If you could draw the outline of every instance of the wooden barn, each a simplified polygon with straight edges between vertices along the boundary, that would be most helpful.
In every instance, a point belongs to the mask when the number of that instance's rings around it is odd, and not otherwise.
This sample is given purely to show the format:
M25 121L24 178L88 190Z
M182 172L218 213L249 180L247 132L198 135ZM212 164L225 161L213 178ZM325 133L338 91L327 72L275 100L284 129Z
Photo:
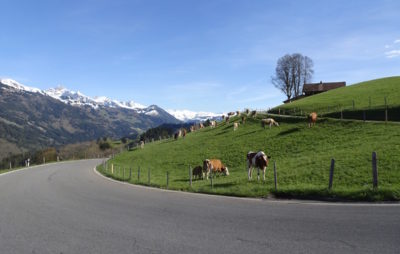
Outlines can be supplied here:
M304 84L303 89L303 94L304 96L308 96L324 92L338 88L347 86L346 85L346 82L324 82L320 81L319 83L314 83Z

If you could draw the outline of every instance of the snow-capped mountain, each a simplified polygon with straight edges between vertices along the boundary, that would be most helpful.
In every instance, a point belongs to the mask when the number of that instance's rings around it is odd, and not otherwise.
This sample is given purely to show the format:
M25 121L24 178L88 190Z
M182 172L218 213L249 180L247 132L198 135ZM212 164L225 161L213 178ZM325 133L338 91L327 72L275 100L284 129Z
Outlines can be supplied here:
M124 108L136 110L146 108L146 106L140 104L133 101L127 102L123 102L115 100L110 99L104 96L91 98L79 92L71 91L61 86L57 86L59 87L49 89L43 92L50 96L67 104L74 105L83 105L92 107L96 109L100 106L106 107L117 108Z
M196 112L188 110L174 110L170 109L165 111L172 115L179 120L186 122L192 122L205 121L208 119L220 119L223 114L224 113L217 114L219 113L205 112Z
M16 147L12 153L22 153L26 151L32 151L45 147L59 147L71 143L95 140L101 137L109 137L117 139L124 137L136 137L147 130L165 124L180 124L181 122L161 108L155 105L146 106L133 102L121 102L103 97L90 98L79 92L70 91L62 87L53 88L46 91L24 85L9 79L0 79L0 128L1 132L0 145L0 159L4 156L9 156L9 147Z
M0 79L0 83L1 83L16 90L21 91L25 91L35 93L43 93L43 91L37 88L35 88L23 85L16 81L11 79Z
M104 96L94 97L92 98L83 94L78 91L71 91L62 86L51 88L47 90L43 90L36 88L23 85L12 79L0 79L0 83L18 91L23 91L42 94L53 98L66 104L74 106L88 106L98 110L99 107L110 108L118 108L134 110L137 113L155 117L164 113L160 113L159 107L153 105L148 107L134 101L124 102L116 100L113 100ZM193 122L204 121L208 119L218 119L224 114L220 113L220 114L209 112L196 112L188 110L171 110L166 111L171 115L180 121L189 122Z
M34 93L38 93L42 94L47 95L62 102L70 105L85 106L89 106L96 109L100 106L114 108L123 108L142 111L147 107L139 103L133 102L135 101L124 102L110 99L104 96L91 98L91 97L85 95L78 91L77 92L69 90L61 86L55 88L51 88L47 90L41 90L37 88L26 86L14 80L10 79L0 79L0 83L18 91L24 91ZM148 111L143 112L148 114Z

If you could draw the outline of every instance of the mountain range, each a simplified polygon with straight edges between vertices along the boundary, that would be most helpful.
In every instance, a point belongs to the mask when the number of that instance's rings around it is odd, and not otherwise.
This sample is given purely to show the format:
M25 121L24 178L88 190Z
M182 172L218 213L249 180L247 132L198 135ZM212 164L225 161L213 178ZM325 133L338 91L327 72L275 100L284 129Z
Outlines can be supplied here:
M184 122L195 122L218 118L220 115L211 113L182 110L165 110L155 105L145 106L134 101L124 102L103 97L96 97L92 98L79 92L71 91L61 86L45 90L27 86L11 79L0 79L0 159L10 155L52 146L57 147L62 145L96 139L103 137L120 138L126 136L134 137L150 129L166 123L177 124Z
M120 138L126 136L136 136L150 128L166 123L178 123L182 122L155 104L147 107L134 102L121 102L101 97L93 99L82 94L59 87L45 91L23 85L13 80L3 78L0 82L0 159L10 155L52 146L57 147L67 144L96 139L102 137Z

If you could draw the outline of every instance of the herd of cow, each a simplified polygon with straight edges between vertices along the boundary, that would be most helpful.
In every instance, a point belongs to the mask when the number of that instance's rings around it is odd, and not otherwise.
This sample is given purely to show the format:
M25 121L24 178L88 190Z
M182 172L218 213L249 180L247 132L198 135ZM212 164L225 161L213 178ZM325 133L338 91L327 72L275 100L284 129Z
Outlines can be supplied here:
M203 161L203 166L197 166L193 168L192 173L194 179L208 179L210 175L220 175L229 176L229 171L227 166L222 163L220 159L207 159ZM260 178L260 170L263 174L263 179L265 182L265 175L268 164L271 157L266 155L264 151L252 152L254 151L249 151L246 156L248 177L248 181L252 179L252 174L253 168L257 168L257 180L261 179ZM270 129L273 126L279 126L279 123L272 118L261 119L261 125L264 129L268 124ZM307 117L308 121L308 125L310 128L316 124L317 118L317 112L312 112ZM227 116L222 116L223 121L227 124L229 124L230 118L235 115L240 116L240 111L227 113ZM175 133L174 138L177 139L181 136L185 137L186 133L186 129L181 129ZM200 123L190 127L191 132L204 128L204 123ZM246 115L255 118L258 112L254 111L250 111L245 111ZM217 127L217 121L209 121L209 127L213 128ZM238 129L240 122L233 122L233 130L235 131ZM245 124L246 118L245 116L242 116L241 121L242 124Z
M194 179L208 179L211 174L216 175L221 175L229 176L229 171L227 167L218 159L207 159L203 161L203 166L197 166L193 168L192 173ZM258 173L257 176L257 180L259 180L260 174L260 169L263 173L263 179L265 182L265 174L269 161L271 157L266 155L263 151L255 152L248 152L246 157L247 163L248 179L251 180L252 178L252 174L253 168L256 168Z

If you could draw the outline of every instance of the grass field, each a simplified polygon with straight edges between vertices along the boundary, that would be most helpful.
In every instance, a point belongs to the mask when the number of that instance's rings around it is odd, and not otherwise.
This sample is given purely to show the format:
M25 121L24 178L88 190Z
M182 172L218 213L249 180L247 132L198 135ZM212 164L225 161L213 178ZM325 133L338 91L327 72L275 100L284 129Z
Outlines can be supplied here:
M315 111L321 114L329 115L338 118L341 114L334 114L343 110L345 113L344 117L352 119L362 119L364 110L369 120L384 120L384 113L385 105L387 105L389 110L389 120L400 121L400 77L388 77L364 82L341 88L336 89L323 93L304 98L293 102L275 107L271 112L277 113L280 108L280 113L293 114L297 114Z
M206 128L178 140L166 140L146 144L144 149L137 149L119 154L108 162L108 169L113 163L114 171L113 178L133 183L165 188L167 183L166 174L169 173L169 189L239 196L264 197L272 195L279 197L318 199L364 200L400 200L400 125L396 123L366 123L358 121L345 121L330 119L320 119L315 127L308 128L305 119L288 117L275 117L280 123L279 127L263 129L260 124L260 119L265 116L260 116L256 119L249 119L234 132L232 124L220 123L216 129ZM189 187L189 166L202 165L202 161L207 158L220 158L228 167L231 175L215 177L211 188L210 180L196 180ZM258 182L254 176L252 181L247 181L246 155L249 150L255 151L263 150L272 157L266 176L266 182ZM379 186L377 191L372 188L372 178L371 155L374 150L378 155ZM328 184L330 163L332 158L336 160L332 190L328 191ZM278 189L274 190L273 173L273 165L274 161L277 167ZM106 171L99 165L100 172L111 177L110 170ZM148 170L150 170L151 182L148 184ZM140 166L140 181L138 181L138 170ZM129 168L132 168L131 178L129 179ZM232 121L239 121L237 116Z

